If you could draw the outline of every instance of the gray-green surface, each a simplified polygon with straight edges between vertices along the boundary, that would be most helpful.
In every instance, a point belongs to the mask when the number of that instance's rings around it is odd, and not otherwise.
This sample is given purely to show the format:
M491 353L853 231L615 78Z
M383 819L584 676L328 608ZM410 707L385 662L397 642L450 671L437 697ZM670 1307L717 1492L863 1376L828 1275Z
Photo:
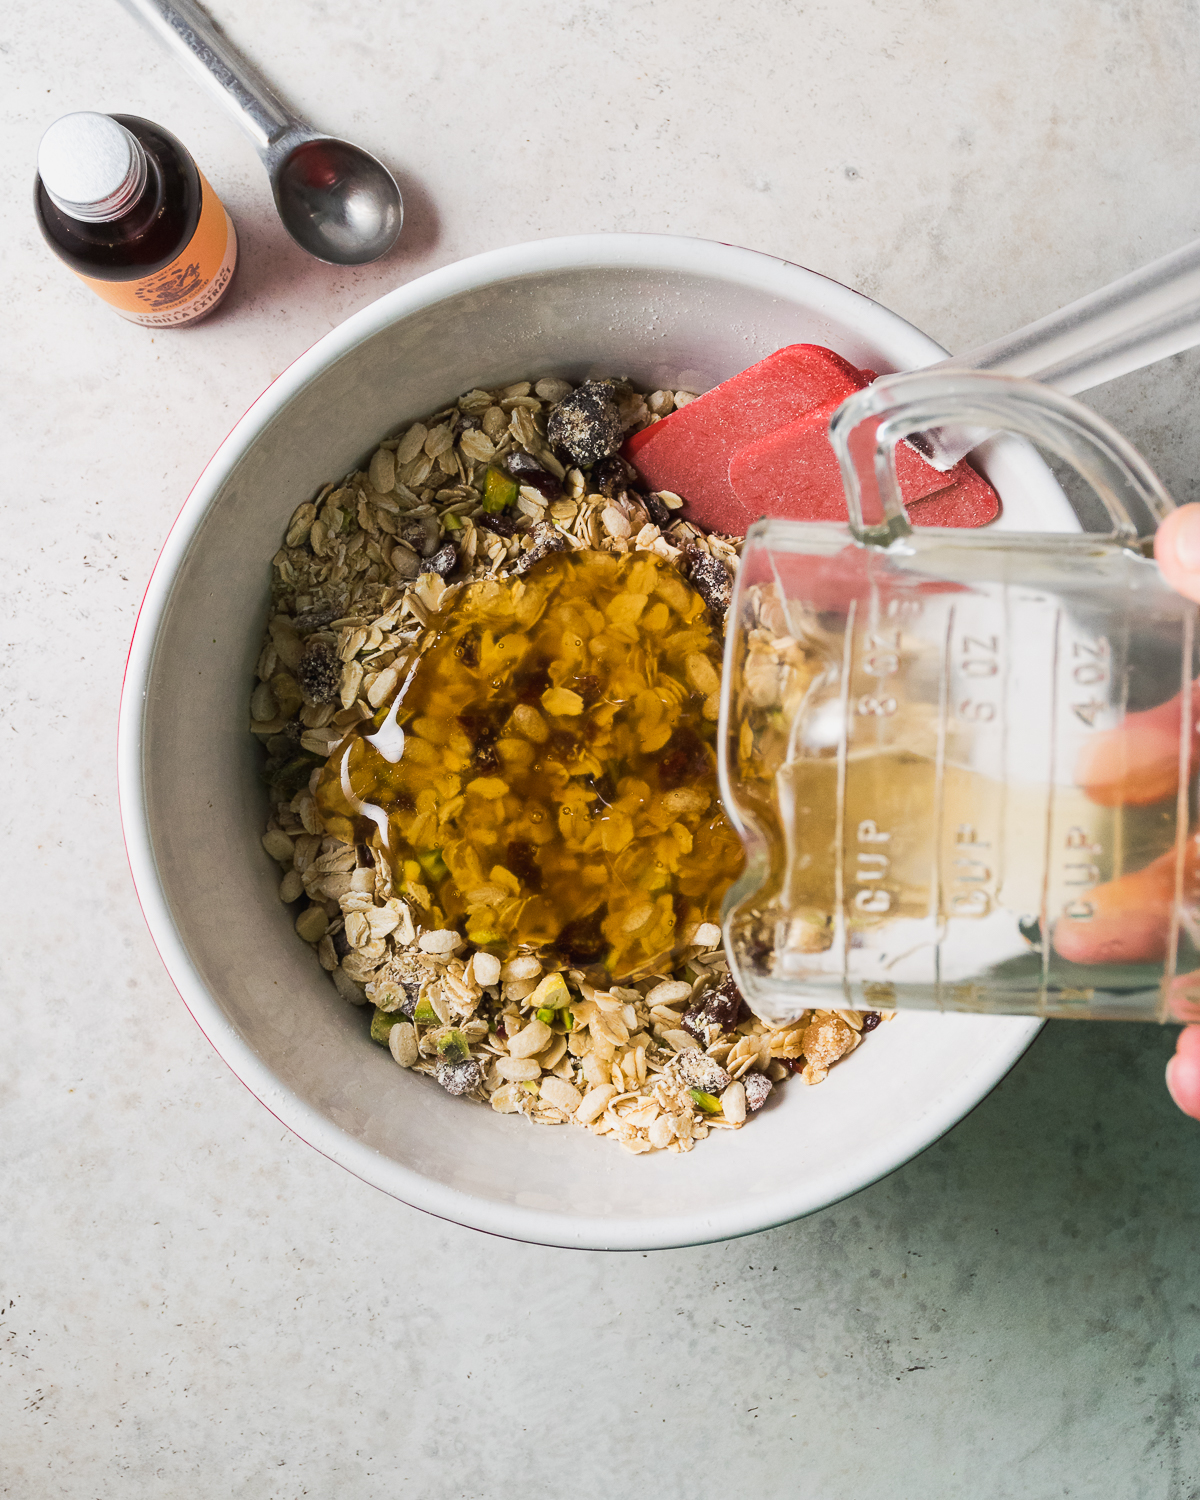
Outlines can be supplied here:
M1009 1500L1185 1500L1200 1493L1197 1425L1200 1126L1175 1114L1160 1081L1169 1035L1133 1026L1051 1025L1007 1081L947 1138L888 1180L806 1222L738 1243L641 1257L550 1251L502 1242L424 1218L362 1185L291 1137L233 1080L182 1009L146 936L125 868L114 796L114 721L125 651L146 576L189 485L238 414L300 350L373 297L425 270L506 242L611 228L708 235L795 259L872 295L963 352L1200 235L1200 40L1196 1L886 0L523 0L523 4L209 0L211 11L317 125L353 136L402 172L409 221L396 257L347 275L308 260L279 229L251 147L110 0L13 0L0 39L0 95L11 187L0 199L5 260L0 553L0 837L0 1494L8 1500L378 1500L684 1500ZM244 258L226 306L193 332L148 335L93 302L39 244L28 207L38 134L59 112L119 108L162 121L188 143L237 220ZM1142 450L1180 500L1200 499L1199 350L1088 396Z
M806 1221L734 1243L641 1256L551 1250L499 1241L418 1215L355 1181L279 1129L202 1048L186 1015L164 1016L160 1079L70 1096L66 1079L43 1113L44 1136L21 1155L0 1263L7 1271L0 1374L7 1397L0 1492L20 1497L177 1494L491 1497L515 1490L530 1500L653 1494L671 1500L707 1493L856 1500L961 1498L1179 1500L1200 1494L1200 1315L1196 1261L1200 1127L1175 1113L1160 1084L1171 1035L1146 1027L1052 1023L1009 1077L955 1130L891 1178ZM136 1133L140 1115L158 1116L166 1136L198 1148L169 1159L134 1139L117 1156L88 1144L115 1112ZM47 1199L40 1185L60 1178L75 1189ZM149 1155L158 1174L139 1179L134 1168ZM134 1003L117 1012L136 1031Z

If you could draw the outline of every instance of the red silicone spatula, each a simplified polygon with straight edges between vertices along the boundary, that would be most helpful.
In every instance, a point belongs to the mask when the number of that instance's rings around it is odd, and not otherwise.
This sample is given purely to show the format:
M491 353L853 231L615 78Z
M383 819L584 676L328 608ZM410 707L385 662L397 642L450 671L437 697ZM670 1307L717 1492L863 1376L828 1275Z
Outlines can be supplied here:
M874 379L822 345L794 345L781 349L630 439L623 451L649 489L678 492L688 501L688 518L710 530L741 535L758 516L769 515L811 520L845 518L845 505L840 474L826 434L829 418L845 398ZM898 473L906 502L917 507L913 519L923 524L977 526L994 519L1000 505L994 491L966 463L941 474L903 443L897 450Z
M688 502L688 517L707 529L740 534L761 514L745 506L729 484L729 465L738 449L832 401L834 407L866 383L862 373L831 350L815 345L792 345L775 352L664 419L630 438L622 451L650 490L666 490L682 495Z
M815 407L797 420L737 449L728 465L728 482L739 505L754 516L837 521L846 520L846 504L838 462L828 439L828 423L841 403L841 397ZM992 487L964 461L942 474L905 442L896 447L896 471L905 503L914 525L976 527L994 520L999 510L999 499Z

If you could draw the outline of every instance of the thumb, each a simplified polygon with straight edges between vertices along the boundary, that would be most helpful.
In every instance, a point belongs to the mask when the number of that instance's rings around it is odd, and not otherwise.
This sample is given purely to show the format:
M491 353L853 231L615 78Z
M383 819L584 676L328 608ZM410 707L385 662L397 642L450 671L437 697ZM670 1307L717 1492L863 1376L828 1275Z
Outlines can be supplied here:
M1160 526L1155 537L1155 558L1166 580L1178 593L1196 602L1200 602L1200 504L1188 504L1172 512Z
M1184 1027L1178 1036L1176 1052L1167 1065L1167 1087L1174 1101L1183 1112L1200 1119L1200 1025Z

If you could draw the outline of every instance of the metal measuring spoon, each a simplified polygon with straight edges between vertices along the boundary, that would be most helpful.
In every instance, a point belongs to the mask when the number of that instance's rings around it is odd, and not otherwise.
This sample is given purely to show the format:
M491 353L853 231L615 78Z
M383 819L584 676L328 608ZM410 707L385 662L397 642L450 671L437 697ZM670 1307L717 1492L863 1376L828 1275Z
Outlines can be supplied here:
M296 243L319 260L338 265L359 265L379 259L391 248L400 233L403 217L402 196L393 175L374 156L347 141L320 134L292 113L191 0L119 0L126 10L144 24L229 109L253 142L267 170L280 220Z

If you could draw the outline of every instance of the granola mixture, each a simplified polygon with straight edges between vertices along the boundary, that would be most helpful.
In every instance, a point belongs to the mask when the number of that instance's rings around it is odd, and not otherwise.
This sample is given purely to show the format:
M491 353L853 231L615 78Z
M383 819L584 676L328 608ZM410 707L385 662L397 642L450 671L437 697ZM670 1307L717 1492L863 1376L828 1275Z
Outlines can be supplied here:
M437 638L437 625L464 590L481 581L525 580L543 559L566 552L647 553L671 566L704 603L719 638L738 560L738 539L703 534L683 517L678 495L640 493L618 449L628 435L694 399L686 392L639 393L625 382L546 379L475 391L381 443L368 465L297 508L275 560L271 610L251 702L251 730L264 744L271 811L262 844L281 869L280 899L296 908L295 926L347 1002L373 1008L370 1032L400 1066L432 1076L445 1089L543 1124L574 1123L634 1151L687 1150L714 1129L738 1129L790 1073L815 1084L880 1021L876 1013L811 1011L774 1030L749 1013L728 971L715 921L686 922L668 959L612 983L570 952L522 943L505 958L467 939L438 903L445 868L436 849L416 860L389 860L379 828L354 827L332 809L327 768L348 737L383 724L408 674ZM716 720L716 685L689 655L688 681L710 722ZM687 846L688 828L670 834Z

